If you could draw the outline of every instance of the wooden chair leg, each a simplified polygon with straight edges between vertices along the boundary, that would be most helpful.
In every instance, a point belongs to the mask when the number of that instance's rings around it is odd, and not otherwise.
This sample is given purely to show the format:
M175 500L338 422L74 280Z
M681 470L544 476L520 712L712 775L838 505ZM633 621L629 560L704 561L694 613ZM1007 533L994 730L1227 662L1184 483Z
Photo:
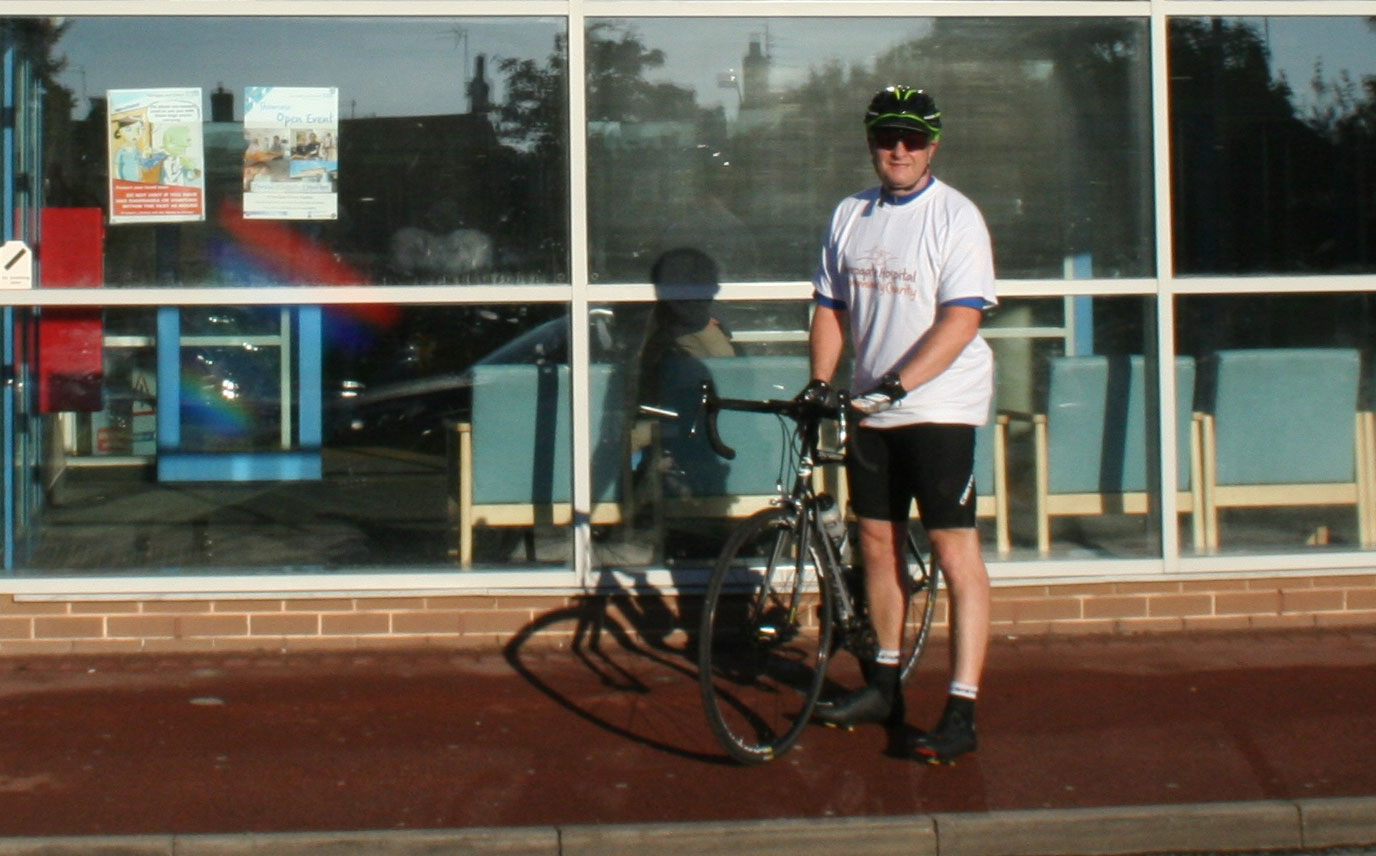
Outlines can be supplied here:
M1038 549L1043 556L1050 553L1049 475L1047 423L1044 415L1039 415L1034 421L1035 469L1036 495L1035 503Z
M459 435L459 471L458 475L459 513L458 529L459 549L459 562L461 569L467 570L471 569L473 560L473 528L474 524L473 501L473 457L471 425L462 422L456 429Z

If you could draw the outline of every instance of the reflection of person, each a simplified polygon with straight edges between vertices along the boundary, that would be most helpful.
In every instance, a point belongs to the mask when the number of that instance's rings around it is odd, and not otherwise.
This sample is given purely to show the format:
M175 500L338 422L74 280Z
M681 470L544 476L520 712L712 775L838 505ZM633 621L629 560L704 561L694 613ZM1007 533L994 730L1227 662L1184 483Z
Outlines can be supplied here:
M993 352L978 333L983 311L996 303L992 254L986 223L972 201L931 175L930 165L939 147L942 119L930 94L896 85L874 95L865 116L869 152L881 185L844 199L835 210L815 279L816 307L810 333L813 379L800 398L824 398L841 358L847 327L854 346L855 409L867 415L854 433L847 468L853 510L858 520L869 612L879 649L867 686L819 706L818 719L833 725L902 721L902 698L898 678L902 627L906 606L904 553L909 508L913 497L952 596L952 680L946 708L936 729L911 737L903 751L928 762L946 761L975 748L974 705L986 653L989 623L989 583L975 524L974 427L987 419L993 387Z
M726 330L712 314L712 297L719 288L718 268L712 257L693 247L679 247L664 253L655 261L650 274L658 295L655 304L629 324L644 329L630 367L633 375L628 387L632 412L640 404L655 404L679 413L678 418L662 425L665 459L655 462L671 483L663 486L676 495L720 495L727 467L690 428L697 412L688 402L695 399L699 382L707 375L703 358L735 356L735 349ZM631 438L632 454L651 446L651 421L637 424ZM703 297L685 298L665 291L685 288Z
M734 351L727 334L711 313L712 303L711 299L672 299L660 297L654 311L652 336L657 335L665 340L662 347L693 357L733 356ZM650 277L658 289L675 286L709 286L714 293L718 286L718 275L714 260L696 248L680 247L664 253L654 264Z
M144 171L158 166L168 156L161 152L148 154L146 150L145 132L147 127L143 119L136 117L125 117L115 121L113 132L116 148L113 158L113 165L116 178L123 181L144 182Z

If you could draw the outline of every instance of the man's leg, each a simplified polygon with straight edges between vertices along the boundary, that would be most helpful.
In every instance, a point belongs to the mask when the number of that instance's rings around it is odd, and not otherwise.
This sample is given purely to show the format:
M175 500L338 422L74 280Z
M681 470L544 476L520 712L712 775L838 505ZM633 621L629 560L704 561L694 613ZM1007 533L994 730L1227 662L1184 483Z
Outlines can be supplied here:
M988 646L990 619L990 586L977 531L973 529L939 529L929 531L935 560L947 580L951 607L951 691L940 722L933 731L917 736L911 747L918 759L933 763L948 761L975 748L974 704L983 670Z
M857 518L861 553L864 561L867 608L879 650L879 656L870 669L870 679L866 687L833 701L817 705L816 718L827 724L849 727L854 725L877 722L896 724L902 720L899 655L907 606L907 596L902 582L906 567L903 556L906 542L906 524L861 517Z

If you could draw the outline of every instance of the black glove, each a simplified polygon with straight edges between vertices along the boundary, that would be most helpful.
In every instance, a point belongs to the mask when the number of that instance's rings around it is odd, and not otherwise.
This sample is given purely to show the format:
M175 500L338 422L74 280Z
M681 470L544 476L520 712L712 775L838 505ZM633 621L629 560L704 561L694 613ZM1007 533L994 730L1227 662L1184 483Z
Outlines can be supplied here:
M820 379L812 379L807 386L795 396L794 402L800 405L824 407L829 405L833 398L833 391L829 383Z
M851 401L852 408L865 415L872 415L892 408L898 400L902 399L907 393L897 373L889 372L882 376L877 387L869 392L855 398Z

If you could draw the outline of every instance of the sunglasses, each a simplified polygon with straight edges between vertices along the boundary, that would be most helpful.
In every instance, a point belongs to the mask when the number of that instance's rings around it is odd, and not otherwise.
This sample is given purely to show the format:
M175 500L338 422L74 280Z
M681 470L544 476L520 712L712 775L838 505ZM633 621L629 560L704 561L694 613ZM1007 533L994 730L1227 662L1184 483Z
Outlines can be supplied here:
M901 142L908 151L926 150L931 140L930 136L922 132L895 128L880 128L871 132L870 139L877 148L885 150L892 150Z

